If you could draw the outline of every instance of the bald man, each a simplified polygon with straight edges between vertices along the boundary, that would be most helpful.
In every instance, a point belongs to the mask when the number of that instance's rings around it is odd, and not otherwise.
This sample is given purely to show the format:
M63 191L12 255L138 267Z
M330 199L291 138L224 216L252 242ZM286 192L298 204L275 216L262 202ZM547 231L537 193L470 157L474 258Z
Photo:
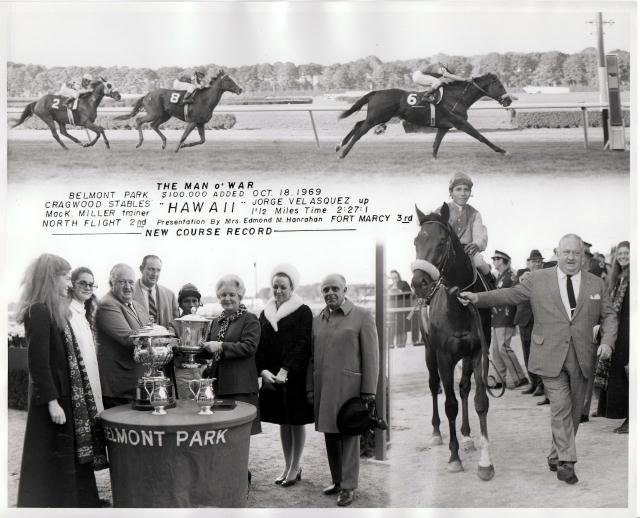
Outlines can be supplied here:
M558 262L556 267L534 271L522 278L521 283L513 287L482 293L463 292L460 296L482 307L509 304L515 305L530 300L534 319L528 370L541 376L550 401L551 411L552 446L547 458L549 469L556 472L559 480L571 484L578 482L574 467L577 460L575 438L580 420L588 379L593 372L597 356L610 357L617 334L617 320L602 279L582 269L584 246L582 239L575 234L567 234L561 238L556 251ZM594 326L601 324L601 343L599 348L594 340Z
M356 306L346 297L347 289L345 278L339 274L331 274L322 281L321 288L326 306L313 321L313 351L312 362L313 376L307 378L308 399L314 406L316 430L324 433L327 455L333 484L324 489L324 494L329 495L337 494L337 505L343 507L351 504L358 484L360 448L360 437L341 434L337 427L337 415L343 404L353 397L360 397L366 400L374 400L377 387L379 365L378 342L375 322L369 310Z
M96 315L97 341L97 354L103 397L104 408L106 409L131 402L135 397L137 382L144 372L144 367L133 360L134 346L130 337L131 333L149 322L149 316L144 306L133 300L135 277L134 271L130 266L121 263L115 265L110 272L109 283L112 289L100 300Z

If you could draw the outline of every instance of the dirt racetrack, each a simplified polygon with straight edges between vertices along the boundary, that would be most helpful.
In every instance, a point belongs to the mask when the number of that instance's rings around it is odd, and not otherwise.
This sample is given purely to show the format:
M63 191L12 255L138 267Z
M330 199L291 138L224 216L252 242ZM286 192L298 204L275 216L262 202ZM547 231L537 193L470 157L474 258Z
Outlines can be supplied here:
M321 147L317 148L309 129L302 131L293 139L290 132L229 130L207 132L207 142L203 145L173 153L180 132L166 131L169 142L167 149L161 151L159 138L152 132L145 132L146 140L140 149L135 149L136 135L133 131L109 131L112 150L107 150L101 141L92 148L70 147L69 151L63 150L46 131L12 130L8 133L8 181L13 184L43 179L69 179L99 176L108 171L110 180L157 177L170 178L178 173L184 178L196 173L229 173L263 179L290 174L307 179L324 178L328 174L336 175L336 179L364 175L374 180L401 176L422 178L430 174L452 174L457 171L502 175L511 178L534 173L546 178L561 174L565 176L592 176L629 174L630 152L604 152L601 144L602 134L593 129L589 130L592 141L588 150L583 148L582 129L537 129L485 132L488 138L510 152L510 156L503 157L465 134L453 133L446 136L441 146L437 162L431 159L432 134L405 134L394 124L383 136L366 135L344 160L338 160L333 147L343 135L343 131L321 136ZM75 131L78 136L86 140L84 132Z

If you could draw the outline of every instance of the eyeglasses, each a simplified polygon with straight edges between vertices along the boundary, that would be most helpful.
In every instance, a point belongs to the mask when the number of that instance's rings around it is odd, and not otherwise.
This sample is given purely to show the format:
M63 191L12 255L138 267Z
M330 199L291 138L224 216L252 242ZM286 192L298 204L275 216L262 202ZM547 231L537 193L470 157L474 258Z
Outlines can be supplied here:
M114 285L115 284L119 286L124 286L126 285L133 286L135 285L135 281L123 280L117 280L119 281L115 281Z
M75 284L79 286L83 289L91 289L93 290L98 288L98 286L97 285L93 283L89 283L85 281L76 281Z

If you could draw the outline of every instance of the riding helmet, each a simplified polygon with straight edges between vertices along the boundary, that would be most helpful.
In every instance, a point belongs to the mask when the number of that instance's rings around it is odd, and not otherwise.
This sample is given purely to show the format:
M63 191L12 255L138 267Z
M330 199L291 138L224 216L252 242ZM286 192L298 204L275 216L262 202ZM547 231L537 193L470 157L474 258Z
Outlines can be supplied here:
M473 183L470 177L463 173L455 173L451 179L449 183L449 189L451 192L455 186L459 185L467 185L470 190L473 186Z

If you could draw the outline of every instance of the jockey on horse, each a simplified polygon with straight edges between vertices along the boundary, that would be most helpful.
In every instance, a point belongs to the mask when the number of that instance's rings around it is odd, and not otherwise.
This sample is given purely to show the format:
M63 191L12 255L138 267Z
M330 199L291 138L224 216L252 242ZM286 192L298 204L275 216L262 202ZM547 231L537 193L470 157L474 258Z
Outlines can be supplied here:
M416 83L427 87L422 96L421 102L433 102L436 100L433 94L442 86L447 85L454 81L459 81L470 82L471 78L466 78L456 75L450 71L448 65L440 62L428 65L414 72L411 79Z
M486 249L488 242L488 233L479 211L467 203L471 195L473 183L470 177L463 173L455 173L449 183L449 191L452 201L448 202L449 210L449 217L448 222L454 230L464 248L465 253L470 257L472 263L481 276L487 290L492 290L496 286L491 273L491 267L486 263L481 254ZM440 213L439 208L435 212Z
M90 74L86 73L82 77L80 83L73 81L62 84L60 89L56 95L64 96L69 98L65 102L66 106L76 111L78 104L78 100L81 95L92 92L91 83L94 79Z
M178 90L186 91L183 100L183 104L191 104L193 103L196 91L204 89L208 86L204 81L205 75L204 69L196 69L188 82L184 78L176 79L173 84L173 89Z

